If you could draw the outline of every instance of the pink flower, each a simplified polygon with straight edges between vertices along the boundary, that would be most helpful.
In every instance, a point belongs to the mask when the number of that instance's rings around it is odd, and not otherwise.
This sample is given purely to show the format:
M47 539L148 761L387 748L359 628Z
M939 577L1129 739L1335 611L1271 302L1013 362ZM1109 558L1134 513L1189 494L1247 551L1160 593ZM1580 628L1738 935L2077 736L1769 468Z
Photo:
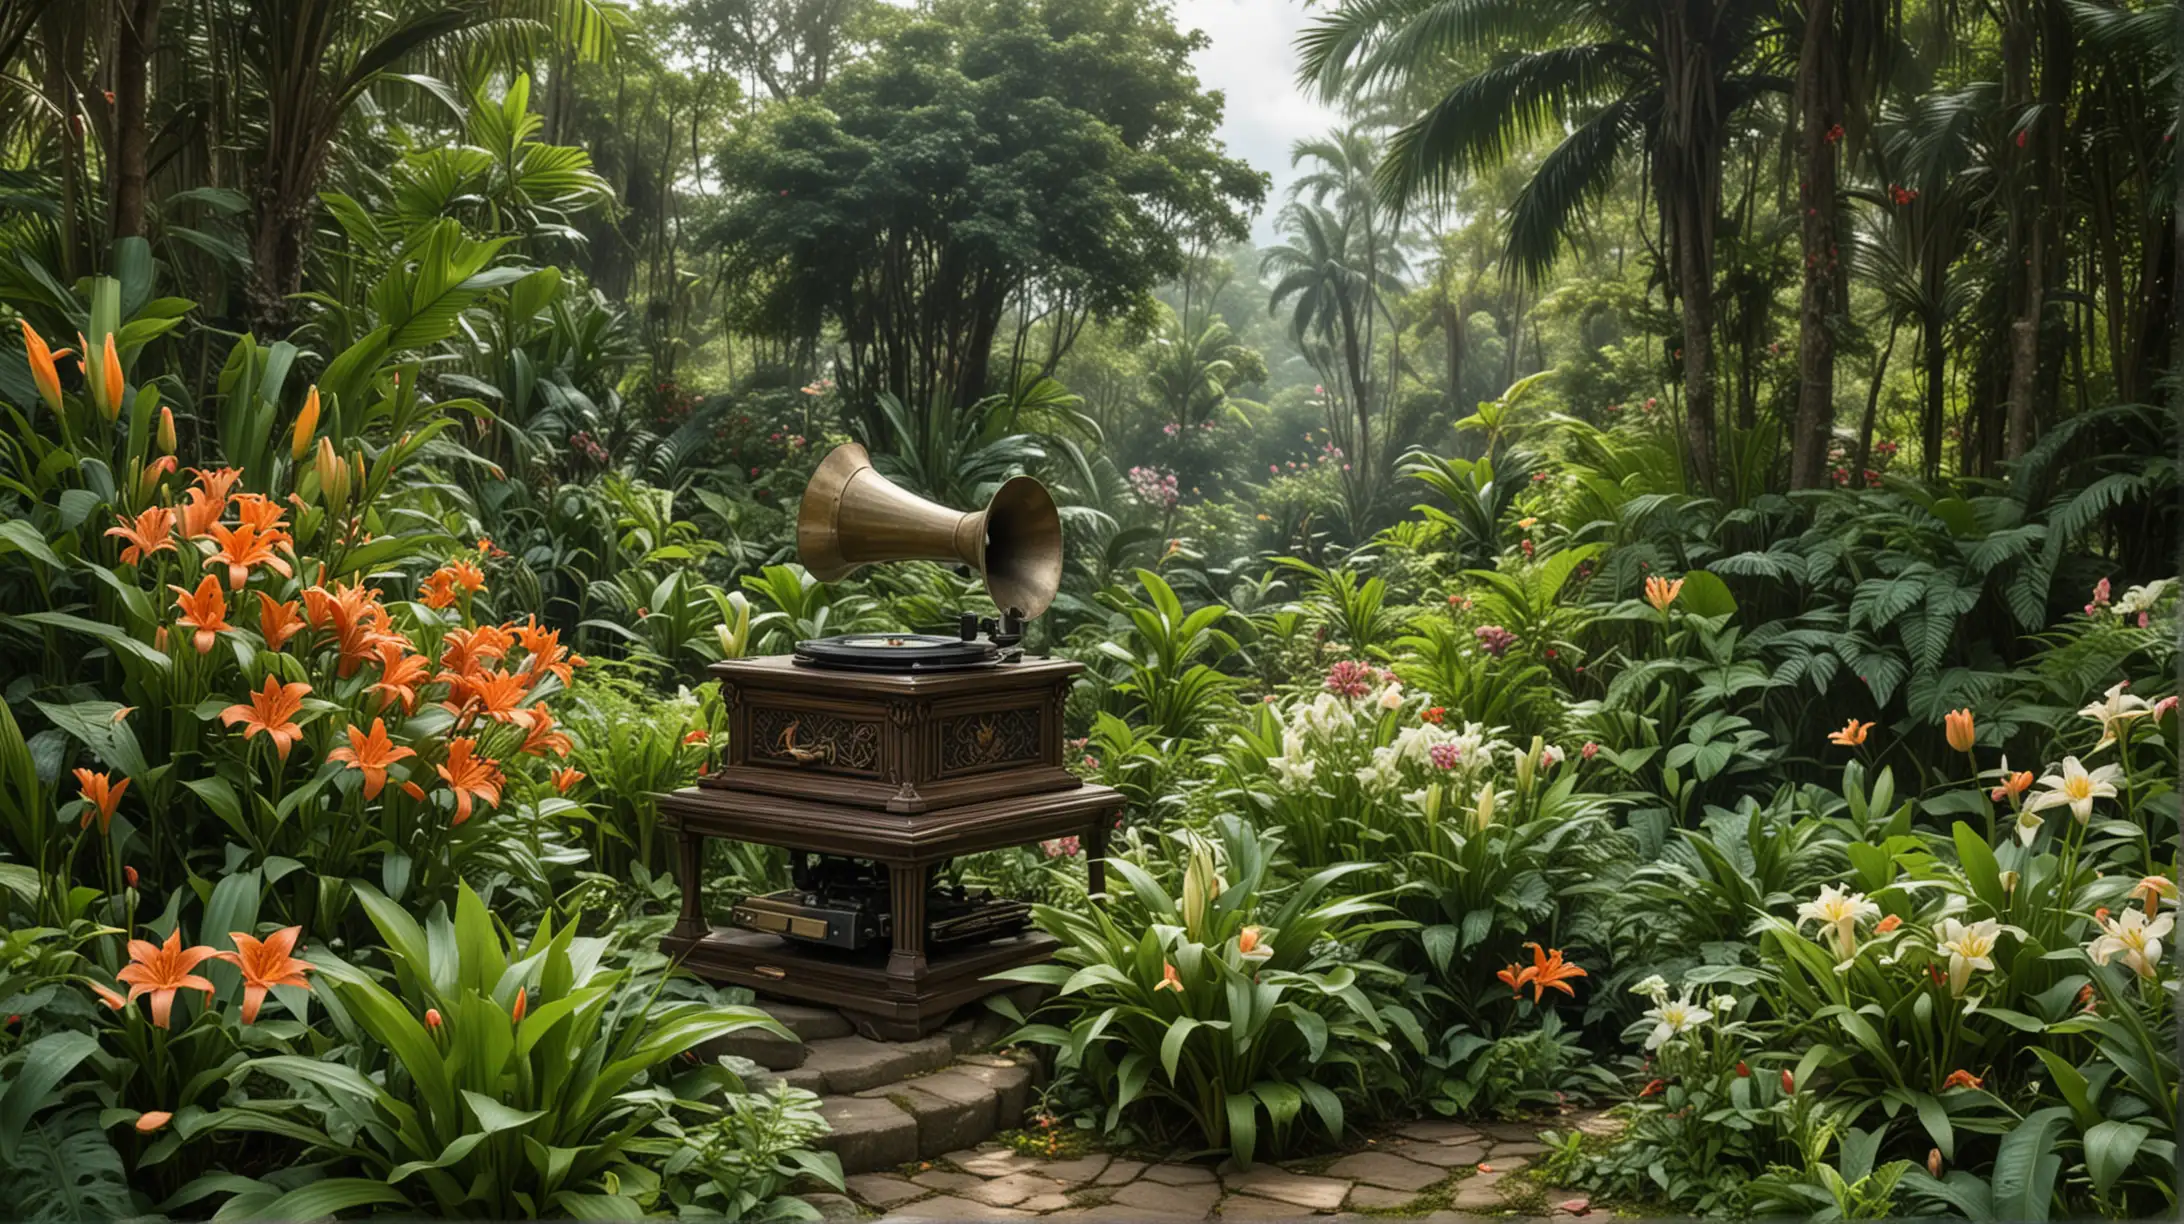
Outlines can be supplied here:
M1376 669L1367 664L1343 659L1332 666L1324 681L1324 687L1328 692L1351 699L1360 699L1368 695L1376 686L1379 677Z
M1515 635L1500 626L1487 625L1478 627L1474 631L1475 638L1479 646L1491 656L1502 657L1515 642Z
M1041 842L1042 849L1048 858L1065 857L1074 857L1080 853L1080 845L1078 836L1073 835Z
M1454 743L1439 743L1431 746L1428 751L1429 760L1434 767L1445 770L1456 769L1462 762L1462 749Z
M1596 742L1587 741L1581 749L1581 759L1588 761L1592 760L1600 751L1600 745Z

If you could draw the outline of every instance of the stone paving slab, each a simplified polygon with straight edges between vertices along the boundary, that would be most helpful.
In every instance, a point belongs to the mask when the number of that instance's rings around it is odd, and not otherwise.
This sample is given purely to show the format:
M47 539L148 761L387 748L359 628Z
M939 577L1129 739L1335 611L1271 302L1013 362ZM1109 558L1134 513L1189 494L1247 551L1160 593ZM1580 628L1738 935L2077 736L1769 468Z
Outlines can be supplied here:
M1516 1224L1520 1218L1508 1214L1512 1201L1553 1204L1540 1224L1578 1224L1594 1215L1584 1194L1511 1177L1546 1150L1533 1138L1544 1126L1428 1119L1406 1124L1361 1150L1313 1161L1254 1165L1146 1161L1097 1153L1065 1160L1039 1159L990 1142L952 1146L913 1177L869 1173L849 1180L850 1192L865 1210L902 1220L1127 1220L1163 1224L1216 1220L1311 1220L1316 1224L1384 1224L1394 1212L1414 1211L1429 1193L1448 1206L1399 1219L1436 1224ZM847 1099L862 1106L885 1105L926 1081L916 1079ZM897 1110L888 1135L917 1124L916 1114ZM932 1101L971 1093L944 1089L923 1094ZM1590 1118L1575 1118L1560 1124L1583 1126Z

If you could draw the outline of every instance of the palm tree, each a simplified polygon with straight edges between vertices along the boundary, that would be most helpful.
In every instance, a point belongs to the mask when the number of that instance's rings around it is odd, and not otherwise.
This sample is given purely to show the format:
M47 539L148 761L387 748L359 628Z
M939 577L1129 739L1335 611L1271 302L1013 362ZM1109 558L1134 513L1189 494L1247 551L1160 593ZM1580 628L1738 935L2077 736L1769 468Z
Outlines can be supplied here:
M1383 198L1396 205L1444 189L1452 178L1502 162L1519 143L1553 131L1564 133L1511 205L1506 257L1513 268L1536 280L1552 266L1566 235L1588 204L1610 189L1628 147L1640 149L1667 245L1667 275L1681 310L1687 462L1700 488L1716 484L1713 272L1723 155L1734 115L1764 92L1782 92L1787 82L1766 69L1764 53L1777 38L1778 0L1351 0L1300 35L1301 77L1332 96L1405 85L1457 67L1461 78L1394 135L1376 177Z
M381 84L400 79L440 92L445 85L412 72L422 57L493 49L508 63L522 59L532 43L550 36L584 59L604 56L627 23L626 11L606 0L461 0L451 4L419 0L225 0L216 10L234 9L207 36L233 41L219 58L249 68L257 87L245 103L259 141L252 167L253 232L248 297L252 321L279 332L289 317L288 301L301 285L309 239L315 231L318 192L348 115Z
M1291 336L1321 374L1327 397L1329 425L1348 465L1344 482L1352 526L1361 526L1370 511L1374 474L1372 417L1380 385L1374 366L1372 347L1378 318L1382 315L1381 294L1401 289L1398 266L1385 248L1375 252L1366 239L1364 221L1358 212L1345 213L1297 199L1284 208L1277 222L1290 241L1262 253L1261 272L1280 275L1270 292L1269 309L1277 311L1289 302Z

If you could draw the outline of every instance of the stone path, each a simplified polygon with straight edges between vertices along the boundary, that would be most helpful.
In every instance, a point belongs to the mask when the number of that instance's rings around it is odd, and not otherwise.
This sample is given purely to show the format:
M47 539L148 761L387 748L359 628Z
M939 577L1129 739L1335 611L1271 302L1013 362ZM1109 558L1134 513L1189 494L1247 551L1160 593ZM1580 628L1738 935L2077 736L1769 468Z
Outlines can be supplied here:
M1549 1187L1520 1173L1545 1150L1535 1137L1546 1125L1423 1120L1400 1125L1346 1154L1237 1169L1233 1164L1160 1163L1096 1153L1066 1160L1018 1154L993 1141L995 1134L1021 1125L1037 1086L1037 1063L989 1051L1005 1024L993 1014L956 1022L917 1042L880 1042L857 1036L839 1011L767 1001L762 1005L796 1035L796 1040L743 1032L714 1043L707 1052L737 1054L765 1067L753 1087L775 1078L816 1093L833 1132L821 1142L841 1160L850 1195L802 1195L831 1220L1126 1220L1168 1224L1181 1221L1405 1218L1455 1224L1492 1217L1571 1221L1595 1213L1580 1192ZM1601 1133L1614 1125L1602 1117L1578 1114L1554 1122Z
M1169 1222L1241 1219L1255 1220L1411 1218L1445 1223L1519 1217L1568 1221L1593 1213L1583 1195L1515 1176L1546 1150L1533 1137L1541 1127L1428 1120L1402 1125L1349 1155L1237 1169L1233 1164L1152 1163L1100 1154L1057 1160L1023 1155L991 1143L951 1151L886 1172L865 1172L848 1177L850 1196L804 1196L831 1218L879 1215L884 1221L1049 1219ZM1575 1116L1560 1125L1592 1123Z

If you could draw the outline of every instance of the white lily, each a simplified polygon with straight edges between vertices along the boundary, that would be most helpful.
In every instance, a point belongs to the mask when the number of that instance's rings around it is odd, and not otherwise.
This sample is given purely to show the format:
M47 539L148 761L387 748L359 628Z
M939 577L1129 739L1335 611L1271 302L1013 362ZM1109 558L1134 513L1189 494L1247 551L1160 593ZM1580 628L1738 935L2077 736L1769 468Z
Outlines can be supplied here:
M1696 1003L1686 994L1673 1002L1662 1000L1656 1007L1643 1012L1644 1018L1655 1021L1655 1027L1643 1045L1649 1051L1658 1048L1672 1038L1708 1023L1713 1019L1713 1013L1703 1005Z
M2120 682L2106 691L2102 700L2092 702L2078 711L2079 715L2101 723L2103 734L2094 751L2098 751L2117 740L2119 729L2135 718L2144 717L2151 712L2150 702L2124 692L2125 685Z
M2096 963L2104 965L2120 953L2127 965L2143 978L2155 979L2163 952L2160 940L2169 935L2174 925L2174 916L2165 912L2150 920L2142 910L2128 909L2101 921L2103 933L2087 944L2087 951Z
M2074 818L2082 824L2090 820L2094 799L2116 797L2114 782L2122 777L2121 768L2107 764L2089 772L2075 756L2064 758L2060 774L2049 774L2041 778L2038 784L2043 789L2026 804L2028 812L2059 806L2068 806Z
M1402 691L1403 687L1400 681L1390 680L1377 696L1377 704L1383 711L1393 711L1401 708L1405 699Z
M2044 824L2044 820L2032 808L2028 807L2018 813L2015 828L2016 834L2022 845L2029 847Z
M1798 912L1800 930L1808 920L1832 927L1840 959L1848 961L1856 952L1856 926L1860 920L1880 917L1881 909L1861 893L1847 894L1833 885L1823 885L1817 898L1800 906Z
M1996 966L1991 956L2003 927L1994 919L1982 920L1967 926L1952 918L1945 918L1936 928L1936 950L1950 956L1949 978L1952 997L1962 997L1974 970L1993 970Z
M1283 730L1283 755L1269 759L1268 764L1279 783L1287 789L1300 791L1310 787L1318 764L1309 754L1308 747L1302 734L1293 728Z
M1657 1003L1665 1001L1669 992L1669 985L1660 974L1652 974L1629 988L1631 993L1651 998Z
M2162 579L2150 584L2134 585L2115 603L2114 609L2119 616L2128 616L2151 611L2165 592L2171 580Z

